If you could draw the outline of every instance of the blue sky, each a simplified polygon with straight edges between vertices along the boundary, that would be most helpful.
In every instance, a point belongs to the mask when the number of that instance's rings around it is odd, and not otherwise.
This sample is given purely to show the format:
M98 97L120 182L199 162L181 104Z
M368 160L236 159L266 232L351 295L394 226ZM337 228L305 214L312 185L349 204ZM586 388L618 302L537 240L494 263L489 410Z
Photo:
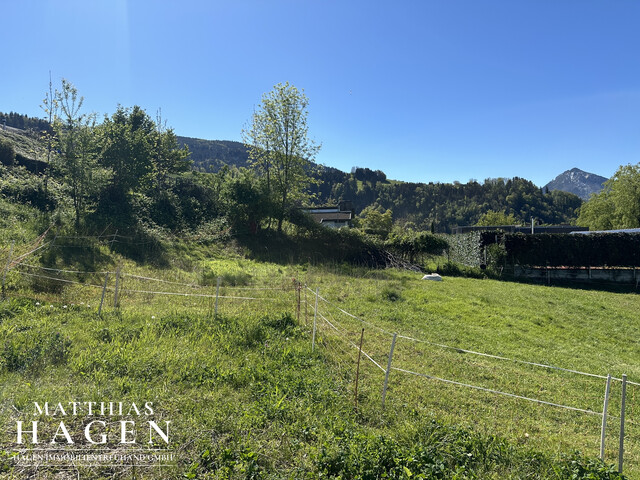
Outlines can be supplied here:
M2 67L0 77L0 110L45 116L39 106L48 87L49 71L57 85L63 77L73 82L85 99L85 110L110 115L119 105L141 105L154 118L158 109L177 134L208 139L241 140L241 133L262 95L277 83L287 81L304 90L309 99L309 135L323 147L316 161L348 171L355 165L383 170L391 178L407 181L432 182L520 176L542 186L563 171L575 167L609 177L619 165L640 162L640 3L635 0L338 0L151 0L2 0Z

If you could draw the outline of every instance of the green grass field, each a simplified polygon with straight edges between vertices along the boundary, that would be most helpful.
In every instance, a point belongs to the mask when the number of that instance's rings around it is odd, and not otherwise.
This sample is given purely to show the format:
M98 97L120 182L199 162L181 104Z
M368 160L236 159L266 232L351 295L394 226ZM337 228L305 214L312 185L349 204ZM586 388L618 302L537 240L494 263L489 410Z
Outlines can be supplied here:
M81 262L82 256L56 253L53 268L81 271L111 271L101 317L97 315L105 273L83 274L39 269L35 259L8 273L8 299L0 304L0 421L4 454L0 459L0 478L569 478L615 478L610 468L574 455L577 450L590 459L598 456L601 416L541 404L392 370L384 410L381 405L384 372L366 357L361 357L356 410L354 394L360 334L365 327L363 351L385 369L393 332L398 333L392 367L439 378L595 412L602 412L605 380L511 361L542 363L599 375L628 376L630 381L640 381L638 334L640 299L636 294L620 294L450 277L440 283L421 281L419 273L261 263L200 247L194 252L183 246L175 247L160 269L114 255L107 244L91 249L92 262ZM175 455L171 467L136 468L131 466L57 470L16 465L10 457L15 448L16 420L33 421L34 402L106 401L154 405L156 421L171 421L171 448ZM628 385L625 472L631 479L640 475L638 386ZM605 461L617 465L618 419L620 408L620 382L613 383ZM61 417L40 417L43 440L54 436ZM75 440L82 444L83 418L66 416ZM315 350L311 350L316 287L320 291ZM115 270L119 267L119 308L114 308ZM308 287L301 290L299 320L294 278ZM464 352L460 349L502 356L508 361ZM222 279L215 316L216 278ZM108 446L115 451L124 448L110 439ZM152 447L165 447L156 435Z

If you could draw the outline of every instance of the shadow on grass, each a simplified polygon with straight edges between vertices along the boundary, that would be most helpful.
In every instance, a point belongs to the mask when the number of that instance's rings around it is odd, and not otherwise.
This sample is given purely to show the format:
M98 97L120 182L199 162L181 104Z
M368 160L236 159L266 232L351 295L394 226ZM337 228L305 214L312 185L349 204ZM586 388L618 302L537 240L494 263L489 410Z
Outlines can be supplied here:
M387 265L382 250L371 242L366 240L356 233L345 229L337 230L323 228L314 231L295 235L267 230L260 231L255 234L243 234L236 237L239 246L247 251L249 257L255 260L272 262L285 265L290 264L326 264L345 263L372 268L383 268Z

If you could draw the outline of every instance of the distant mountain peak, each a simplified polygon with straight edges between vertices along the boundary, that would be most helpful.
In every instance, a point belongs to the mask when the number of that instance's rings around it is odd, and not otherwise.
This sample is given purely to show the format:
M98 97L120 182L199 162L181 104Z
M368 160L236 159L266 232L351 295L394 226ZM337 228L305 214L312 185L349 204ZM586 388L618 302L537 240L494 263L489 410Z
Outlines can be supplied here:
M603 187L603 183L608 179L599 175L587 172L575 167L566 171L559 175L553 180L547 184L544 188L551 191L558 190L575 194L584 200L588 200L591 195L595 193L599 193Z

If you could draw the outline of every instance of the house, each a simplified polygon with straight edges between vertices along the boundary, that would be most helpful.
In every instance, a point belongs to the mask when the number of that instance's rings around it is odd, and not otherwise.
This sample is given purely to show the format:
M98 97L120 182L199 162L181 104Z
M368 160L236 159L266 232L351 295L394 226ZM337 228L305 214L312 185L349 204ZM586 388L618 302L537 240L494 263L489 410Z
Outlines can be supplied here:
M338 206L321 207L308 209L305 210L315 221L327 227L332 228L350 227L353 214L353 206L352 202L346 201L341 201Z

